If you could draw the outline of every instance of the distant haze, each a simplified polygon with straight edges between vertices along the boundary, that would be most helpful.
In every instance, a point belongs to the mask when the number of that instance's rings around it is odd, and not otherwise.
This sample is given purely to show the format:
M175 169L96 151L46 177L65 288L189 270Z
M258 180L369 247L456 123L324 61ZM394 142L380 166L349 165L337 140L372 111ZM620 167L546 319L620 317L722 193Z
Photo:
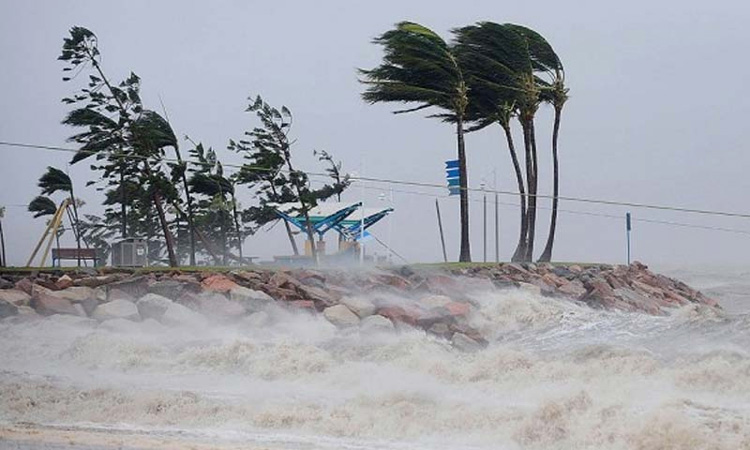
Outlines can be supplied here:
M382 53L370 40L402 19L419 22L448 37L451 28L483 20L524 24L540 32L551 42L565 65L571 97L564 111L561 134L561 195L750 213L749 155L746 144L750 101L743 84L750 78L750 63L745 61L750 39L750 5L742 1L520 2L481 1L457 3L423 1L317 2L40 1L20 2L0 0L0 141L74 147L64 141L75 131L59 124L69 108L59 101L84 85L84 79L64 84L58 54L70 26L83 25L98 34L105 69L114 80L123 79L131 70L141 76L145 106L160 111L162 98L176 132L216 148L225 163L241 163L241 157L226 150L227 142L257 124L245 110L248 95L261 94L271 105L287 105L294 114L295 156L301 169L321 172L312 149L327 150L343 161L345 170L367 176L443 184L443 160L455 158L455 130L422 114L392 116L395 105L368 106L361 101L356 69L374 67ZM4 222L10 264L23 265L44 228L44 219L33 219L23 206L39 193L35 183L48 164L65 169L71 154L0 146L0 205L8 206ZM648 262L749 263L750 235L634 222L633 257ZM554 260L625 261L624 215L627 209L562 201ZM391 245L412 262L441 260L433 197L447 191L394 185ZM467 137L470 187L478 187L484 178L491 187L496 170L498 190L515 191L515 184L500 127L492 127ZM733 219L631 209L635 219L661 220L750 231L749 219ZM272 230L246 239L245 254L266 258L291 252L280 225ZM500 213L501 259L508 259L517 240L518 215L515 197L502 195ZM537 123L541 168L540 193L550 194L550 134L552 110L543 106ZM83 185L95 176L84 163L69 167L80 197L87 202L83 212L100 214L101 194ZM441 198L450 259L458 256L458 201ZM481 194L471 194L472 257L482 260ZM370 183L364 191L364 203L387 205L389 187ZM539 210L538 253L546 239L549 210ZM384 241L389 240L386 220L372 229ZM244 206L252 203L252 194L244 187L238 195ZM359 200L362 190L356 185L346 194L346 200ZM616 215L623 219L574 214L566 211ZM488 244L489 259L495 259L492 239ZM489 208L488 227L492 237L493 214Z

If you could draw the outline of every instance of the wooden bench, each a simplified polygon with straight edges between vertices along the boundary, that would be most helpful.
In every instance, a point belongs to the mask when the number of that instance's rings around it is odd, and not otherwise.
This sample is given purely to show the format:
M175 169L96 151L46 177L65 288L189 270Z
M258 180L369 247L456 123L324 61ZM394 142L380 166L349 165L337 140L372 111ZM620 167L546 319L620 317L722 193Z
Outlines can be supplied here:
M93 261L95 267L98 266L102 259L101 255L99 255L96 249L86 248L79 249L75 248L52 248L52 263L54 268L56 261L59 268L61 260L89 261Z

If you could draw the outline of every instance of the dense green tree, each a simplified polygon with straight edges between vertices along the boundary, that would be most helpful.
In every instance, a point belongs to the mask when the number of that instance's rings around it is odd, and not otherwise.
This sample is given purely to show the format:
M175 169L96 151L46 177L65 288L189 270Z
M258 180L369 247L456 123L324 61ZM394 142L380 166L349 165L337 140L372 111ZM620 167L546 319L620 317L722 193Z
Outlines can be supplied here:
M240 227L234 179L224 175L224 169L215 152L212 148L205 149L202 144L198 144L189 152L195 161L194 168L188 182L191 192L201 197L197 204L197 214L202 229L206 230L209 238L218 237L222 254L221 264L228 265L229 258L228 229L234 229L235 245L238 251L240 264L244 263L242 244L246 235Z
M253 222L258 227L273 220L279 220L274 210L279 204L294 203L298 205L293 211L303 216L307 225L306 230L307 237L310 242L313 259L318 260L317 250L308 212L320 202L340 193L349 185L349 177L343 175L339 183L325 184L315 190L311 188L307 174L303 171L295 169L293 161L292 148L293 141L289 137L293 120L291 111L285 106L278 109L271 106L258 95L248 107L246 111L255 113L261 125L245 133L245 138L239 141L230 141L230 149L244 153L247 161L237 176L238 183L250 185L251 189L255 189L259 200L259 206L250 208L245 211L244 218ZM296 255L298 251L289 224L285 222L288 235Z
M104 171L104 178L119 176L122 182L126 173L137 177L137 182L146 186L157 214L165 241L170 266L178 265L174 247L174 242L164 208L163 201L170 202L170 197L177 196L177 191L160 169L165 147L176 145L173 132L166 133L169 124L154 112L144 111L140 97L140 79L132 73L126 80L115 86L111 83L101 67L97 38L89 29L74 26L70 31L70 37L64 40L62 53L58 59L69 63L63 70L67 72L75 71L78 76L88 65L93 69L88 85L73 97L62 99L65 103L83 105L70 112L63 123L86 130L70 138L82 146L71 163L78 162L93 155L99 160L106 160L106 164L96 168ZM123 202L123 223L127 223L124 210L127 206ZM72 77L64 77L63 81L69 81Z
M464 136L464 121L469 102L468 89L461 66L453 48L449 45L435 32L419 24L411 22L402 22L375 39L374 43L382 46L384 50L383 62L372 70L359 70L366 88L362 96L367 103L394 102L418 105L412 108L395 111L395 113L406 113L434 107L442 110L450 116L455 123L456 129L460 179L460 217L461 233L459 261L470 262L468 182ZM445 114L438 114L434 116L446 120Z

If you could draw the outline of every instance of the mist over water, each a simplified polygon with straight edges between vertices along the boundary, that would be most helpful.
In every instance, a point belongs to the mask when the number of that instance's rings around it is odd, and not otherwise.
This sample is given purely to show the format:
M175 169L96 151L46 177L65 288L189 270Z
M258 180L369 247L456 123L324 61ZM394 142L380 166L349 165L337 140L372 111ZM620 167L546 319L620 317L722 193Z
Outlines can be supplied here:
M491 341L487 349L472 353L457 351L446 341L413 329L371 334L355 329L338 330L322 317L272 307L234 324L206 322L189 328L166 327L156 322L96 321L55 315L41 320L7 319L0 322L0 421L5 425L23 422L85 431L134 432L142 436L179 436L198 443L269 448L432 449L574 449L750 449L750 308L737 292L750 293L750 282L744 272L712 278L711 273L682 273L683 279L729 305L724 312L690 305L664 317L592 309L573 302L542 297L517 289L475 292L471 294L480 307L470 321Z

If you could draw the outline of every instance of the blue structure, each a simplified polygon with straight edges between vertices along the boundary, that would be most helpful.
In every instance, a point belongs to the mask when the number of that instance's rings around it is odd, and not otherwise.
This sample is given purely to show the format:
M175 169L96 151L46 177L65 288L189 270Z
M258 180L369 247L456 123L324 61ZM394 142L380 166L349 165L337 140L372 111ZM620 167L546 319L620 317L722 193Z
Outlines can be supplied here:
M346 240L356 241L369 234L364 231L393 212L393 208L381 209L362 218L350 218L350 216L362 207L362 203L359 202L342 207L342 203L323 203L310 210L308 215L312 229L318 236L319 240L323 240L324 234L333 229L343 235ZM299 206L294 204L278 205L275 211L278 216L294 226L304 233L308 233L304 215L291 216L290 211ZM281 210L285 205L287 212Z
M446 174L447 186L449 191L449 195L458 195L460 192L460 177L459 160L449 160L445 162L446 168Z

